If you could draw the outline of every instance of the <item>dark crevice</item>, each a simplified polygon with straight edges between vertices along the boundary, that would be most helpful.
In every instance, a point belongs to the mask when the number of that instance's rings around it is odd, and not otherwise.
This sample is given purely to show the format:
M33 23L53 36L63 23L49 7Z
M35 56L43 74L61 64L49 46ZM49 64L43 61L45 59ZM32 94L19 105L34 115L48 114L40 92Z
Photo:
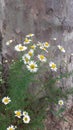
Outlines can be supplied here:
M2 34L0 30L0 63L1 63L2 69L1 71L2 71L2 79L4 82L2 84L0 84L0 94L2 96L5 95L6 92L6 89L8 85L7 85L7 74L9 73L7 72L9 70L7 69L7 65L4 63L4 56L3 56L3 52L2 52L2 40L3 40ZM7 70L7 71L6 71Z

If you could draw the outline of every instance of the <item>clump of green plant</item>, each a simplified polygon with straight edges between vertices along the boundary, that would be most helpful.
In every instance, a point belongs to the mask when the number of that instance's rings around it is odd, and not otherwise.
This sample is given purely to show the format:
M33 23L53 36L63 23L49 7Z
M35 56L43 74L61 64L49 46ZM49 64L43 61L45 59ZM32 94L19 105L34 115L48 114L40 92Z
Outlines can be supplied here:
M50 62L48 59L48 54L47 57L45 53L49 54L48 53L48 48L50 48L50 44L48 42L40 43L42 42L37 42L34 44L33 45L34 40L33 38L34 34L33 34L26 35L23 44L19 44L14 47L15 50L20 54L17 60L13 61L9 68L9 75L8 82L9 86L6 94L5 97L2 97L2 105L0 109L1 113L0 120L0 125L2 130L6 130L4 129L11 130L16 130L14 129L21 130L32 130L30 129L37 130L44 130L44 121L46 114L46 110L49 106L49 110L53 115L61 117L61 113L65 111L64 100L66 100L68 95L72 93L73 90L67 90L63 91L61 88L56 86L56 82L61 80L63 77L66 78L72 74L68 73L64 73L63 75L61 74L58 76L53 77L52 73L57 73L58 68L56 64L51 60ZM39 86L38 92L35 93L31 92L33 90L31 86L33 85L34 82L35 86L32 87L35 87L36 88L38 82ZM65 53L65 49L62 46L58 45L57 47L61 52ZM45 78L39 79L39 75L45 77L46 70L48 73L50 70L50 74L47 75L47 78ZM58 105L59 107L60 108L56 111L55 112L54 106L55 106ZM10 40L5 44L9 46L11 44L12 40ZM43 94L40 98L37 96L41 95L41 91ZM48 63L48 69L46 66ZM44 69L43 68L43 66L45 66ZM43 69L43 70L42 72L41 69ZM44 70L44 74L43 73Z

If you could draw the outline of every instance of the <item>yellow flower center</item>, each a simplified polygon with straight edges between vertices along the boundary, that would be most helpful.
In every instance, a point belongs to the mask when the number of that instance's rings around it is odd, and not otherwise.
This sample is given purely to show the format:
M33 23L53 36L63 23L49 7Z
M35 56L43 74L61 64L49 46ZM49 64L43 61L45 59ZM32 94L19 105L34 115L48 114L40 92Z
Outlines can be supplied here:
M34 63L33 65L32 63L30 66L31 69L34 69L35 67Z
M40 59L43 60L45 57L42 55L40 55Z
M59 49L62 51L65 49L62 47Z
M32 56L34 54L32 52L28 52L29 56Z
M26 57L25 56L25 61L28 62L30 60Z
M9 101L9 99L5 99L4 102L8 103Z
M30 41L29 40L27 37L25 40L26 43Z
M8 129L11 130L13 130L13 128Z
M46 48L41 46L40 46L42 50L46 51Z
M45 46L49 46L49 43L47 42L46 41Z
M32 36L32 34L29 34L29 36Z
M16 113L17 116L21 116L21 113L19 112Z
M27 119L29 118L25 117L25 121L29 120Z
M59 104L62 105L64 103L60 101Z
M33 45L32 44L31 49L35 49L35 46Z
M22 50L23 50L23 46L19 46L19 49Z
M53 63L51 67L54 69L56 68L56 65L54 64Z

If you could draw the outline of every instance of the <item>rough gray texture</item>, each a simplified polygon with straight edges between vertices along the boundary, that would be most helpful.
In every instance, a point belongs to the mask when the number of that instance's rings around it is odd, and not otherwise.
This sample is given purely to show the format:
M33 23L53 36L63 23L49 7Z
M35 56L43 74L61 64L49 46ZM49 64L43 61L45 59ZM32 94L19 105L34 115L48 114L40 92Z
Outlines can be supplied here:
M58 44L60 44L64 46L67 52L66 51L66 56L64 56L64 59L67 60L68 68L68 69L70 72L73 68L73 56L71 56L71 53L73 53L73 0L34 0L0 0L0 29L2 32L4 38L3 39L3 46L2 51L3 49L3 55L5 58L5 60L8 56L8 58L12 58L13 55L12 48L10 48L8 49L5 44L6 42L7 41L14 38L16 39L18 43L22 42L25 35L29 33L35 33L37 39L41 41L50 41L51 45L55 46ZM69 87L69 86L73 87L73 79L72 77L68 79L68 81L63 80L63 83L65 87ZM73 105L73 98L71 97L69 99L68 106L70 109ZM59 61L60 57L59 55L58 57L57 51L56 49L55 54L57 57ZM55 40L54 42L53 38L57 38L56 42ZM73 130L73 126L71 129L67 128L69 129L67 130ZM63 127L61 130L65 130ZM53 128L51 129L53 130ZM55 129L57 130L57 128ZM73 117L72 118L73 120Z

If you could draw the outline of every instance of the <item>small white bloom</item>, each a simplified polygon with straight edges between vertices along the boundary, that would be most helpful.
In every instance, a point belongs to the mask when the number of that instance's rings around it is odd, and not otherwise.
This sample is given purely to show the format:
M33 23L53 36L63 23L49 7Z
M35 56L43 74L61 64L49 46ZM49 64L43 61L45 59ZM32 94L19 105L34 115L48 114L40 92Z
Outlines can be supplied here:
M32 40L27 38L26 37L23 43L25 44L29 44Z
M2 103L6 104L4 105L10 104L8 103L12 101L10 99L7 95L7 97L5 97L2 99Z
M22 56L22 59L23 61L26 56L30 61L30 56L27 54L29 53L25 54Z
M21 110L17 110L19 111L14 111L16 117L21 118L22 114L21 115Z
M41 46L43 43L38 41L37 46Z
M30 72L37 72L38 68L38 67L36 63L37 62L32 61L31 60L27 66L26 66Z
M35 49L36 47L36 45L34 43L33 45L29 47L32 49Z
M73 56L73 53L71 53L71 56Z
M15 50L18 51L24 51L28 48L25 46L21 46L23 45L19 44L15 46Z
M37 47L38 45L40 49L46 51L48 54L48 52L44 46L44 43L38 42Z
M56 39L58 38L53 38L54 41L58 40Z
M43 46L47 48L50 47L50 44L47 42L43 43L45 45Z
M46 62L47 59L46 58L44 55L38 55L38 59L42 62Z
M44 50L44 45L42 45L44 44L40 45L40 49Z
M12 125L8 127L7 130L15 130L17 128Z
M8 63L8 60L5 60L5 63Z
M55 63L54 62L50 62L49 65L53 71L57 71L57 68Z
M31 48L28 53L28 54L30 57L33 56L34 52L33 48L32 50Z
M59 100L58 103L61 107L62 106L64 105L64 101L63 100Z
M30 122L30 118L29 115L27 115L23 117L23 122L27 124Z
M17 110L19 111L14 111L16 117L21 118L22 114L21 115L21 110Z
M40 49L46 51L48 54L48 52L44 46L40 46Z
M58 45L57 48L58 46L59 50L63 52L64 54L65 52L65 50L62 46Z
M23 60L25 64L29 63L30 57L28 54L26 54L22 56L22 60Z
M6 42L6 44L7 46L11 44L13 41L14 40L10 40Z
M14 59L12 59L12 62L14 62Z
M15 130L17 127L18 126L15 126Z
M24 111L23 112L23 116L29 115L28 114L28 112Z
M31 34L26 35L26 37L29 37L27 38L32 37L35 35L33 34L29 33Z

